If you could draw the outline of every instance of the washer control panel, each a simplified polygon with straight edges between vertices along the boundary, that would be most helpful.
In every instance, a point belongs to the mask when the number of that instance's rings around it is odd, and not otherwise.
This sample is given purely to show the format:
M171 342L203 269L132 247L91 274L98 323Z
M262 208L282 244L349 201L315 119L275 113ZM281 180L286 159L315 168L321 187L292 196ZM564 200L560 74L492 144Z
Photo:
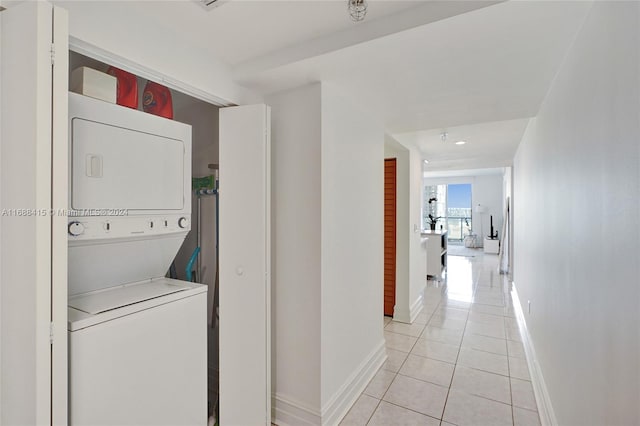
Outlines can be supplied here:
M189 231L190 229L190 218L182 215L160 215L156 216L131 216L127 217L111 216L102 216L70 217L68 224L68 236L70 241L75 240L84 240L105 239L129 237L158 235Z

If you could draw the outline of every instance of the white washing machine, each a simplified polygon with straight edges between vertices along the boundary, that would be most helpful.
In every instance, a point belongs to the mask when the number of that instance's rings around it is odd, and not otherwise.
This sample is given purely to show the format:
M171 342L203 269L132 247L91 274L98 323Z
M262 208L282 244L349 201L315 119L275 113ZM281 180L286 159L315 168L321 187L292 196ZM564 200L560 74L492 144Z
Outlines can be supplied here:
M69 421L71 425L207 425L207 286L163 278L190 229L191 193L191 128L187 125L116 105L70 93L70 200L68 268L69 301L68 316L69 344Z
M115 287L70 298L69 303L70 425L206 425L207 393L206 365L207 361L206 312L207 299L205 286L164 278Z

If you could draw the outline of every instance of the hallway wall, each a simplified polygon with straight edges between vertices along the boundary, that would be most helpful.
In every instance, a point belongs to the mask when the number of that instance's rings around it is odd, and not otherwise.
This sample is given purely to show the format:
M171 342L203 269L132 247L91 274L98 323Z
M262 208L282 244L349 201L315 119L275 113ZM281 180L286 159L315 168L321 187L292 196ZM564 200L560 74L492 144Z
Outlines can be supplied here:
M275 424L333 424L347 410L385 358L382 324L383 300L383 189L384 132L381 126L338 88L326 83L316 83L295 89L270 95L267 100L272 108L272 311L272 388L274 395Z
M321 170L321 274L322 278L321 311L322 320L321 335L322 407L324 423L332 406L340 405L345 398L344 390L353 386L352 380L382 347L384 340L380 323L383 310L383 255L384 247L383 222L384 178L383 174L384 146L384 134L382 126L361 106L345 95L340 88L323 82L321 111L322 125Z
M640 8L638 2L594 2L535 120L530 123L514 160L515 230L515 283L525 315L527 325L558 424L567 425L627 425L640 423L639 319L640 229L638 222L640 215L640 157L639 24ZM527 315L527 301L531 301L531 312Z
M274 407L277 413L273 421L281 420L282 414L278 412L281 401L287 401L313 412L320 418L321 392L321 283L321 178L321 164L319 160L321 153L321 84L313 84L269 96L268 103L272 109L272 350L272 391L276 400Z

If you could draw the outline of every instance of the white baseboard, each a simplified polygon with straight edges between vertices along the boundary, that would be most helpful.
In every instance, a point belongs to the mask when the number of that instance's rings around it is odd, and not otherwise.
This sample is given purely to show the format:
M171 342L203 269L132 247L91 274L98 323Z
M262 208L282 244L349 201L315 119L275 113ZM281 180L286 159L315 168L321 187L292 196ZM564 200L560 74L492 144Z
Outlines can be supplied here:
M410 309L410 323L413 323L422 310L424 305L424 288L423 288L415 302L412 305Z
M418 297L409 308L408 310L401 310L394 307L394 311L393 320L397 322L412 324L423 309L424 293L424 287Z
M272 411L273 422L279 426L319 426L338 425L361 394L387 358L384 339L358 367L350 376L324 407L319 411L305 404L285 395L275 394L272 398Z
M272 397L272 421L279 426L321 426L321 415L320 411L314 409L301 402L297 401L293 398L277 394Z
M540 366L539 366L532 340L527 327L525 318L515 285L512 282L512 290L511 294L515 312L517 317L524 348L531 377L535 397L542 426L554 426L558 424Z
M337 425L348 412L351 407L356 401L383 364L387 358L384 338L377 346L348 378L341 387L325 405L322 410L322 426Z
M410 324L411 320L410 309L404 309L402 310L397 308L397 304L394 308L393 321Z

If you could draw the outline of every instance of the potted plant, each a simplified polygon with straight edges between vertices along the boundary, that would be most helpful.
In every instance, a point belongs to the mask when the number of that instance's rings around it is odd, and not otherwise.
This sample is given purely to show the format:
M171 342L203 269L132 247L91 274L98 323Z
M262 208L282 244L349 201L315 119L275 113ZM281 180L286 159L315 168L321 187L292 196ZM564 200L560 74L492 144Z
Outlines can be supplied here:
M436 230L437 221L443 217L438 216L436 217L431 214L429 214L427 220L430 226L430 228L432 231Z
M442 217L433 215L436 213L436 209L435 202L437 202L437 198L433 197L428 200L428 201L430 213L429 212L427 221L429 224L432 231L436 230L437 223Z

